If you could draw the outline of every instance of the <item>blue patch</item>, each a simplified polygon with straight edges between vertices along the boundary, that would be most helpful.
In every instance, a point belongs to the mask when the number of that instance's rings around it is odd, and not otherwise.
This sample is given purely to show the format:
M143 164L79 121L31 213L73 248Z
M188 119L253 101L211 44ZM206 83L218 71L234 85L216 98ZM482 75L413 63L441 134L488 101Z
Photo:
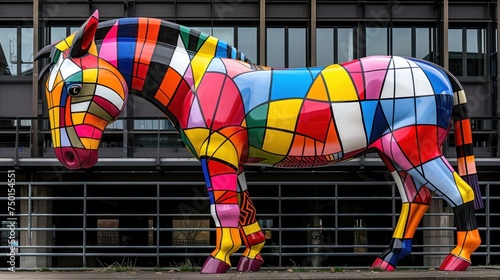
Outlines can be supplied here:
M390 259L388 262L395 267L396 267L397 262L406 257L410 255L412 251L412 239L393 239L392 246L392 256L391 254Z
M422 125L436 125L437 120L436 115L436 100L435 96L426 96L424 97L417 97L416 99L417 115L417 124Z
M376 109L375 113L373 117L373 122L371 134L369 139L370 139L369 143L371 144L372 143L383 136L390 129L380 103L378 103Z
M395 99L394 116L394 125L393 130L407 126L415 124L415 100L412 96L411 98L401 98Z
M227 43L220 40L219 39L217 46L216 53L216 57L221 57L226 58L227 56L227 49L228 45Z
M436 97L437 112L439 112L437 115L437 125L443 128L448 129L449 126L451 121L452 116L453 104L453 96L447 95L438 95L434 96Z
M435 94L446 94L453 95L452 86L448 78L448 75L436 66L428 62L420 60L411 60L415 63L422 69L427 76L433 88Z
M205 158L201 158L200 161L202 169L203 175L204 176L207 188L211 188L212 187L210 179L210 176L208 171L208 167L207 160Z
M226 69L225 66L219 58L215 58L213 59L212 59L206 71L209 72L213 72L226 73Z
M304 99L312 83L312 78L310 73L308 69L304 68L303 69L285 70L272 70L271 96L271 100L277 100L295 98L299 98Z
M271 77L271 71L257 71L241 74L234 78L234 81L238 88L241 94L245 109L245 114L246 114L259 105L264 103L268 101L269 93L270 88L269 88Z
M393 122L394 112L394 99L384 99L380 100L381 107L387 121L388 125L392 128L394 124Z
M360 104L361 104L363 120L365 127L366 134L370 141L370 135L371 135L374 118L375 113L378 106L378 100L373 101L371 100L369 101L361 101Z
M127 84L131 85L131 79L133 68L133 61L135 54L135 50L137 43L136 39L138 26L138 18L125 18L120 20L120 24L118 25L117 38L117 50L118 68L119 72L123 75L127 82Z

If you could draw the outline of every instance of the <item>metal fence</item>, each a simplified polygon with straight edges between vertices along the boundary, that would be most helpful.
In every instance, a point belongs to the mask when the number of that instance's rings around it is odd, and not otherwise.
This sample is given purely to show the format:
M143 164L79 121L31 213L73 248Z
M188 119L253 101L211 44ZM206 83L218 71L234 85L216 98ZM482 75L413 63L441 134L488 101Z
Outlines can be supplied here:
M203 182L167 181L161 182L140 181L114 182L16 182L15 189L15 215L2 211L0 217L3 222L1 251L2 271L10 268L6 261L14 254L17 267L28 269L36 267L56 267L62 269L78 269L103 266L126 261L140 267L160 267L175 266L188 261L198 267L213 249L215 236ZM382 182L359 181L351 182L304 181L281 183L272 181L256 182L250 179L248 183L258 214L258 218L267 240L262 254L268 267L368 267L377 255L387 248L399 215L401 202L394 184L390 181ZM433 266L433 260L443 258L454 246L454 231L451 212L438 197L433 200L437 209L426 214L415 235L412 257L400 263L403 267ZM473 256L473 264L478 265L496 264L500 261L499 220L500 181L481 183L486 209L477 214L483 243ZM8 223L15 220L15 238L20 241L13 254L6 241L12 230ZM6 211L10 196L0 196L0 203ZM234 254L233 264L237 263L239 254Z

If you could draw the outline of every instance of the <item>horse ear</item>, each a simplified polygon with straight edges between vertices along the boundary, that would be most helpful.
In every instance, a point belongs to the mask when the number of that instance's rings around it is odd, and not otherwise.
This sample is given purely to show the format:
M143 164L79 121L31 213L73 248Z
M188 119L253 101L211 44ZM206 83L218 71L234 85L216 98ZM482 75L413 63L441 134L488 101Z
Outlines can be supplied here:
M78 57L82 56L86 54L90 48L94 39L98 24L99 16L98 10L96 10L83 25L79 28L74 37L70 51L70 57Z

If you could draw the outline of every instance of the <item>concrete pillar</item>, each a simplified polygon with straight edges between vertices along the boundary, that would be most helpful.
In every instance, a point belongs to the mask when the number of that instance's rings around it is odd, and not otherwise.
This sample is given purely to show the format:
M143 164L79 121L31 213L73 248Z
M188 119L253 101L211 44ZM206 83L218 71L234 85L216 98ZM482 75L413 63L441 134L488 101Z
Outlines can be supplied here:
M423 236L423 241L424 245L450 245L443 247L438 247L434 246L430 247L424 247L424 252L429 253L436 253L443 252L443 255L424 255L424 266L435 267L439 267L446 256L455 246L454 239L455 231L449 230L425 230ZM433 216L424 216L424 227L454 227L454 216ZM443 200L433 200L427 213L437 214L442 213L452 213L451 207L445 206Z
M52 231L22 231L20 234L20 246L51 246L53 233ZM52 267L52 257L48 256L20 256L20 268L47 268ZM28 217L24 216L20 218L20 227L23 228L45 228L52 228L52 217L43 217L31 216L31 225ZM52 201L48 200L32 200L31 213L34 214L43 214L52 213ZM52 192L51 189L45 186L32 186L31 193L31 197L50 197ZM51 249L41 248L28 248L30 247L20 249L20 253L47 253L51 252ZM21 213L25 214L29 213L29 201L23 200L21 203ZM23 186L21 189L21 197L29 197L29 186Z

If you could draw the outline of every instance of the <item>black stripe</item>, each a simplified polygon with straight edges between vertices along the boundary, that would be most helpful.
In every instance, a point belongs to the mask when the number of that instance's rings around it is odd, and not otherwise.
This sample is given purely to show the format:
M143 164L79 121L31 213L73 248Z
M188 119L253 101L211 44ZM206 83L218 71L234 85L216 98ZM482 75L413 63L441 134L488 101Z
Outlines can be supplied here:
M168 23L163 21L162 22L159 30L157 42L162 42L173 46L177 46L177 42L179 37L180 32L178 28L175 28L170 25L166 24Z
M471 144L464 144L466 145L461 145L456 147L457 151L457 157L461 158L463 157L470 156L474 155L473 149L473 145Z
M453 107L453 111L452 116L453 114L453 120L456 121L466 119L468 119L468 113L467 104L465 103L461 104L455 105Z
M457 231L467 231L474 230L478 228L474 209L474 205L473 201L471 201L458 206L457 206L453 208L454 212L455 220Z

